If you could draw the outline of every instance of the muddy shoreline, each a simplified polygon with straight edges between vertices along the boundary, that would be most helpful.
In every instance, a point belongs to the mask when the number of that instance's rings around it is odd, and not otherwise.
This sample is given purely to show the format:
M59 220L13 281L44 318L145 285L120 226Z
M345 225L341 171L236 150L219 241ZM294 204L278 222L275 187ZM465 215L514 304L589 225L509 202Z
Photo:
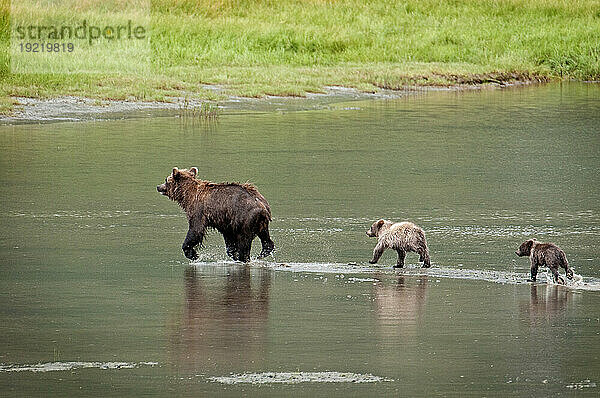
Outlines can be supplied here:
M200 107L203 101L199 100L190 100L183 97L171 97L168 102L127 101L117 100L102 100L71 96L63 96L55 98L44 99L21 97L11 97L17 103L11 115L0 115L0 125L31 124L41 124L59 122L75 122L113 120L162 116L183 116L191 108ZM261 98L252 98L231 96L221 101L208 101L218 105L219 112L229 114L247 112L278 112L324 109L336 104L364 100L379 100L394 99L436 92L454 92L458 91L502 88L538 84L532 81L513 84L462 85L445 87L417 86L404 88L400 90L381 89L373 94L346 87L325 87L325 93L307 93L305 97L290 97L268 96Z

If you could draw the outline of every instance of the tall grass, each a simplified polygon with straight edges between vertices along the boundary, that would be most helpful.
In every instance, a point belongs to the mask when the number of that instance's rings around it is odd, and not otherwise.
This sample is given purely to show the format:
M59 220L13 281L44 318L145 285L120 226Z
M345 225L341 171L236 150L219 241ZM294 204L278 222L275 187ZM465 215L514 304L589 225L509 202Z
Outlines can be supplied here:
M260 96L265 94L302 95L308 91L321 91L325 85L346 85L365 90L375 90L380 87L399 88L407 84L435 85L535 78L544 80L553 78L600 79L600 0L247 0L151 0L152 19L151 26L152 71L143 75L14 75L10 73L7 52L9 37L8 17L10 8L7 0L0 0L0 87L3 95L47 96L69 94L104 97L166 100L171 96L195 95L204 98L216 95L202 88L205 83L225 85L225 94ZM69 8L51 10L68 14Z
M580 78L597 78L600 74L600 2L591 0L422 0L390 1L382 0L310 1L306 0L258 1L155 0L154 13L155 62L161 67L180 65L217 66L223 65L240 66L275 65L308 66L335 65L346 63L465 63L501 70L518 69L553 75Z
M220 115L219 105L214 103L208 102L203 102L198 104L191 101L188 97L184 97L184 98L179 104L179 117L186 120L192 120L213 121L218 119Z

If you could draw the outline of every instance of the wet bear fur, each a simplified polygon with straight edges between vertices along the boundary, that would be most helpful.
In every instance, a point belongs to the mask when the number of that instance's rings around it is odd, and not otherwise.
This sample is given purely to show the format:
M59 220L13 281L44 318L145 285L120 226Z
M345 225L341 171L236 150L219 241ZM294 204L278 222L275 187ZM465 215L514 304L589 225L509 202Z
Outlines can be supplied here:
M521 244L519 248L515 253L519 257L528 256L530 259L530 269L531 277L528 281L535 282L539 266L547 266L552 272L554 282L564 284L564 280L559 274L559 267L565 269L567 279L573 279L573 272L569 265L564 251L552 243L543 243L539 242L534 239L529 239Z
M369 262L375 265L385 250L389 248L395 250L399 256L395 268L400 268L404 266L404 261L406 252L414 252L420 255L419 261L423 262L423 267L430 267L431 265L429 254L424 232L420 227L410 222L393 223L389 221L381 219L373 223L371 227L367 232L368 237L378 237L378 242L373 252L373 258Z
M195 260L199 257L194 247L202 244L207 228L213 228L217 230L223 235L228 256L237 261L248 262L250 258L251 243L256 236L260 238L262 246L262 250L259 257L266 257L274 250L274 244L270 237L268 227L271 220L271 210L267 201L252 184L224 183L216 183L196 179L198 169L193 166L190 170L174 168L171 174L165 179L165 183L156 187L158 191L180 205L187 215L189 229L182 246L182 250L188 259Z

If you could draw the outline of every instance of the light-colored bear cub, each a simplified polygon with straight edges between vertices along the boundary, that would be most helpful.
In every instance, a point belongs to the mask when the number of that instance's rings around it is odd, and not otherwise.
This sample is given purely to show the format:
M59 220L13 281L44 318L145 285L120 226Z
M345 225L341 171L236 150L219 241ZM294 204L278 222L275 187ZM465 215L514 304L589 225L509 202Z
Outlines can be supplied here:
M429 254L424 232L420 227L410 222L393 223L382 219L372 224L371 228L367 232L368 237L378 237L378 242L373 252L373 259L369 261L372 265L376 263L386 249L390 248L396 251L398 255L398 259L395 268L400 268L404 266L404 261L406 252L414 252L420 255L419 261L423 262L423 267L430 267L431 265Z

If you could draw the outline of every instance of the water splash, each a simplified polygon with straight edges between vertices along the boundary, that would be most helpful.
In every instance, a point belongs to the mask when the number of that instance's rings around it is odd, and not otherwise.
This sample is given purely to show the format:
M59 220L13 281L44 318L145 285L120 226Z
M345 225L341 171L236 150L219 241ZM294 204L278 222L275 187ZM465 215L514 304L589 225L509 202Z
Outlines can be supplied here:
M596 388L597 386L595 382L591 382L591 380L587 379L589 380L585 380L578 382L569 384L564 387L576 390L581 390L585 388Z
M389 274L399 274L409 276L427 276L452 279L477 280L503 284L525 284L529 277L529 273L491 270L481 270L461 269L448 267L416 268L407 267L399 270L386 267L333 263L318 263L314 262L304 263L274 263L258 261L251 264L261 267L270 268L279 271L337 274L368 274L372 273ZM566 285L560 285L567 288L579 290L600 291L600 278L584 277L578 274L574 274L574 278L566 281ZM538 277L538 284L555 284L550 273L542 270ZM202 263L206 265L215 265L215 263Z
M379 279L373 278L363 278L352 277L348 278L349 283L350 282L379 282Z
M260 260L255 260L249 265L258 268L267 268L277 271L283 271L300 273L340 274L357 275L352 282L376 282L376 279L366 278L361 275L374 273L383 274L413 276L417 277L426 276L437 278L476 280L504 284L526 284L529 277L529 272L518 272L477 269L469 269L435 266L431 268L414 267L409 266L399 269L374 265L363 265L352 263L347 264L331 262L293 262L283 263ZM242 263L228 260L218 261L209 261L215 256L206 252L200 259L192 263L196 268L204 273L219 275L228 273L231 267L241 266ZM572 280L565 279L565 284L560 286L575 290L600 291L600 278L586 277L575 273ZM546 269L541 269L538 275L538 284L559 285L553 281L551 273Z

